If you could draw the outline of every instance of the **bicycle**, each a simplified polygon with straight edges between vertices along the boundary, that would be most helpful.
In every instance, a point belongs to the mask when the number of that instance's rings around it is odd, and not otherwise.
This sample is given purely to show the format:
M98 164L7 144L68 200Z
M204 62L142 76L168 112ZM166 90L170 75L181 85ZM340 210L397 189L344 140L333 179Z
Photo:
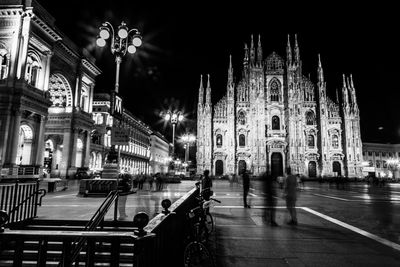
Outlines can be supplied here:
M214 230L214 222L212 217L209 211L212 201L216 202L221 203L220 201L213 198L209 198L209 200L205 200L202 198L202 194L198 197L199 205L187 213L187 217L191 225L191 240L185 248L184 253L184 267L193 266L216 266L213 256L208 249L205 244L207 242L209 234Z

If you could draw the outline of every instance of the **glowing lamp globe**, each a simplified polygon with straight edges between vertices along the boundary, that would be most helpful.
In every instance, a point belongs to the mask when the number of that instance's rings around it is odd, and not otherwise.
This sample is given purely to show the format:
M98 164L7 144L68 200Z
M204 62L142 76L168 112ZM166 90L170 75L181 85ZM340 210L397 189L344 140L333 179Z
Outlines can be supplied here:
M130 54L134 54L136 51L136 47L133 45L129 45L128 47L128 51Z
M166 114L165 116L165 120L168 120L166 121L170 120L171 117L170 114Z
M108 30L104 28L103 27L100 31L99 35L101 35L99 36L105 40L107 40L110 36L110 34Z
M103 47L107 44L106 43L105 39L104 39L100 37L98 38L97 38L96 42L97 46L102 47Z
M181 113L178 117L178 121L183 121L184 117Z
M136 35L134 37L133 35L132 44L137 47L138 47L142 45L142 38L141 40L140 36Z
M128 32L125 26L120 26L118 30L118 36L123 39L127 37L128 36Z

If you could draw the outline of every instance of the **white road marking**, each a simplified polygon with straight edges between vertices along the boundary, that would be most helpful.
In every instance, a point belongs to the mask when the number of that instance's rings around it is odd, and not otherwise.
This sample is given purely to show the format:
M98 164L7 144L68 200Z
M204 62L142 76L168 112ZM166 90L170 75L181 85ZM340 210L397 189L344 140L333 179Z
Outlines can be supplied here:
M311 209L306 207L302 207L303 210L313 214L326 220L336 224L352 231L369 238L374 240L382 244L390 247L399 251L400 251L400 245L398 244L370 233L361 229L348 224L341 221L328 216Z
M248 194L251 196L255 197L258 196L254 194L249 192Z
M314 195L324 197L338 200L347 201L358 201L356 200L351 200L337 197L329 196L330 195L317 194L313 193L315 194L311 194Z
M244 209L244 207L242 206L235 206L237 205L233 206L234 205L230 206L214 206L214 208L221 209L225 208L232 209ZM251 209L261 209L272 208L272 206L251 206ZM286 206L275 206L275 208L280 209L286 209ZM300 207L295 207L298 208L302 208Z
M70 196L75 196L78 194L74 193L76 194L70 194L62 195L52 196L48 198L60 198Z

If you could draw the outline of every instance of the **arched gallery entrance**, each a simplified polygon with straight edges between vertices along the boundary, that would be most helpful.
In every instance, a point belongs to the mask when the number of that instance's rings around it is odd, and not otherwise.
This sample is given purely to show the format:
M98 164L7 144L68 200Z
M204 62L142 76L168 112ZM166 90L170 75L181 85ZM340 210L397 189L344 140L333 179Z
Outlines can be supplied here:
M31 164L31 158L33 142L33 132L32 128L28 125L24 124L20 126L18 144L18 150L17 154L16 163L18 165L27 165Z

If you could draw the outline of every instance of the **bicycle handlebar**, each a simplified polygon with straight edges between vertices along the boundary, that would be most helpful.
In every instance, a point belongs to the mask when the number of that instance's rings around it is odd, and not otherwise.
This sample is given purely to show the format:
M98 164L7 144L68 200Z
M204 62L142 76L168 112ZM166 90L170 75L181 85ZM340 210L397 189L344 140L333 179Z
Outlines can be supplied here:
M222 202L214 198L210 198L210 200L212 200L218 203L220 203Z

